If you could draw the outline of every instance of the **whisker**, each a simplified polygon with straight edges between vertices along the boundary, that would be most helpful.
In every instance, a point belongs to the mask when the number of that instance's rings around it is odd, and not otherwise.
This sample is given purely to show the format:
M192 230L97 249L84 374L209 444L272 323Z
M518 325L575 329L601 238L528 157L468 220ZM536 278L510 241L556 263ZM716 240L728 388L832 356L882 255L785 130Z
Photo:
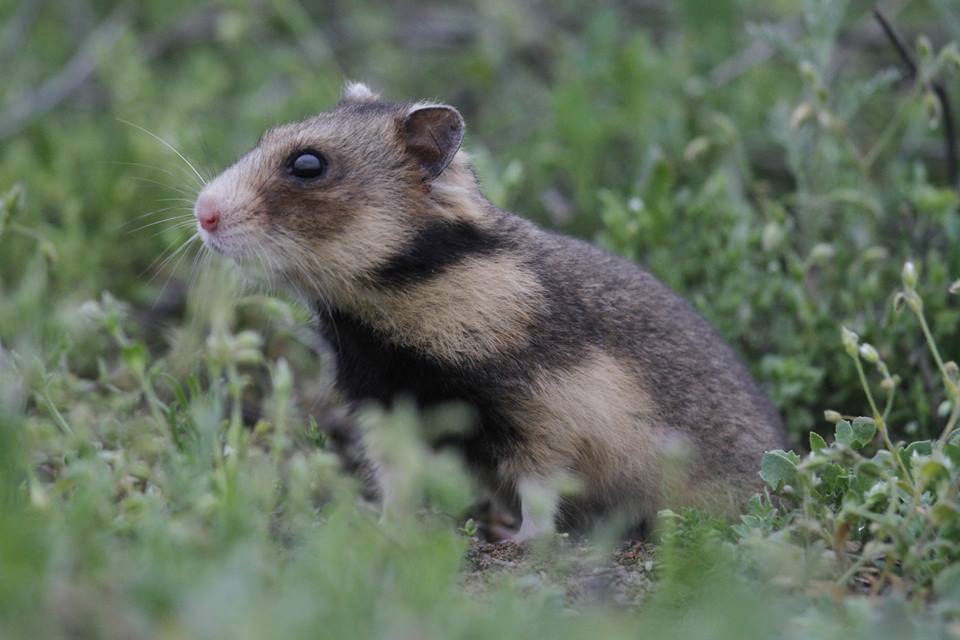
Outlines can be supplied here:
M195 254L190 272L188 278L188 285L191 289L196 283L196 279L199 275L198 268L203 266L208 256L209 249L206 244L200 244L200 250Z
M172 205L174 206L169 206L139 214L127 222L120 226L121 229L134 223L143 218L168 211L180 209L181 210L188 210L188 208L180 205Z
M178 242L174 241L169 245L157 256L150 263L139 276L141 278L154 269L154 266L158 263L172 250L180 246Z
M196 199L186 198L160 198L156 200L159 202L169 202L173 201L184 202L190 204L190 208L192 209Z
M189 190L171 185L155 180L141 176L129 175L130 179L153 184L172 191L179 193L184 196L189 197L194 197L198 194Z
M151 136L173 152L182 160L187 164L200 181L201 186L202 185L206 184L206 180L188 159L171 144L157 135L141 126L126 120L120 118L116 118L121 122L137 129Z
M193 176L178 166L180 173L175 173L171 170L160 166L143 163L118 161L97 160L97 163L102 164L136 167L149 169L159 171L177 180L182 180L185 175L192 180Z
M183 221L194 218L191 214L180 214L178 215L166 218L160 220L152 221L134 229L127 231L127 234L135 233L156 225L174 221Z
M168 274L167 278L164 284L161 288L157 296L157 300L161 299L166 289L169 285L173 277L177 272L184 259L189 253L189 251L181 251L180 255L170 268ZM188 240L184 246L189 247L191 246L192 242Z
M150 237L156 237L168 232L173 231L195 228L195 220L186 220L171 225L151 234Z
M154 268L153 264L146 270L154 270L154 275L148 280L147 284L150 284L162 270L164 266L170 262L177 254L181 252L195 240L199 238L199 232L195 232L191 237L178 246L177 243L173 243L159 256L154 261L154 263L161 261ZM170 251L170 248L178 247L165 257L162 257Z
M306 279L310 290L306 292L296 285L286 273L282 273L288 284L294 292L299 292L307 298L312 298L317 304L317 311L322 317L325 313L333 331L337 349L342 351L342 343L338 328L333 316L333 306L320 285L315 274L315 260L310 258L311 254L299 239L283 231L271 237L271 242L287 259L292 261L300 277Z

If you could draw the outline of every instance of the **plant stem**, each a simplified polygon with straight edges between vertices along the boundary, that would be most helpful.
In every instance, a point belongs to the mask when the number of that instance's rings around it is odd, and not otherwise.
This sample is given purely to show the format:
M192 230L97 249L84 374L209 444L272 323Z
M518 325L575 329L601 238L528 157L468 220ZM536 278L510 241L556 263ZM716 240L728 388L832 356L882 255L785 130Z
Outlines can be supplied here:
M918 319L929 349L934 358L940 372L949 397L952 404L951 412L947 422L937 442L938 446L942 447L960 419L960 389L947 373L944 363L921 308L912 309Z
M855 576L857 572L865 566L869 562L874 558L863 555L861 555L849 568L847 571L836 580L836 584L840 586L844 586Z
M42 392L37 395L49 412L60 429L66 434L71 436L75 435L73 431L61 413L50 399L46 392Z
M892 409L892 407L896 390L896 386L894 383L891 387L888 393L886 402L882 417L885 425L886 424L889 414Z
M856 355L852 355L861 383L866 395L872 411L875 423L880 433L885 446L895 458L906 479L910 478L909 472L899 455L899 451L890 440L884 416L886 414L881 414L870 389L860 357ZM891 400L888 397L888 405Z
M862 164L862 170L869 172L880 154L890 144L898 130L902 127L908 114L908 109L915 98L917 92L916 85L908 97L901 103L889 124L881 134L875 143L863 157Z
M880 419L882 416L874 399L868 383L862 363L859 357L852 355L861 383L866 395L875 419Z
M925 318L924 312L920 309L913 310L919 321L927 343L930 350L949 390L957 388L950 379L945 369L944 363L940 355L939 351Z
M960 402L955 397L949 418L938 440L938 446L943 447L946 443L949 436L956 426L960 417Z

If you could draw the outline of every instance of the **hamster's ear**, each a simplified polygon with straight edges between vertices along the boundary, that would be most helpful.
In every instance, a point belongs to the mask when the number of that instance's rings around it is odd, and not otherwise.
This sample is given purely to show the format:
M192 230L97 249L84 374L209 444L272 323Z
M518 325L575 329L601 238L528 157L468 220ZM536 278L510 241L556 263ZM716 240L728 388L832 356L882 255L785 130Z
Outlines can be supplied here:
M440 175L453 159L461 145L464 136L465 126L463 118L455 108L445 105L428 105L418 104L411 107L401 125L401 135L406 145L407 152L416 159L425 172L428 179L433 179Z
M359 104L379 101L381 97L364 84L359 82L348 82L344 87L339 104Z

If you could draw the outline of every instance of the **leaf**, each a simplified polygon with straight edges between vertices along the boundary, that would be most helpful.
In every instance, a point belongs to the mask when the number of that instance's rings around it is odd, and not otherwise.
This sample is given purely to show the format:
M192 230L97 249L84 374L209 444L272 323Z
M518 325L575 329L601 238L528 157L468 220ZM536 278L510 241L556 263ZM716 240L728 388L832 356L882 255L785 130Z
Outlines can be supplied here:
M796 465L799 458L792 452L786 452L782 450L774 450L765 453L762 459L760 475L763 480L775 490L779 490L784 484L790 484L795 481L797 469Z
M834 463L829 463L820 473L822 482L819 488L820 493L824 495L832 495L845 490L849 487L848 476L848 472L842 467Z
M932 440L924 440L922 441L916 441L907 446L904 450L904 453L911 457L915 451L918 455L930 455L932 452Z
M146 348L142 343L130 343L122 347L122 356L127 366L137 374L140 375L144 372L148 356Z
M960 510L957 505L948 501L940 501L930 509L930 515L933 522L937 525L942 527L956 521L960 520Z
M888 470L883 467L875 460L868 460L870 459L859 462L854 469L857 474L862 474L867 477L876 478L886 477Z
M18 183L11 188L8 192L0 197L0 236L2 236L10 221L13 220L23 207L24 197L24 190L22 185Z
M921 482L925 487L941 478L949 477L949 469L946 463L938 456L925 459L921 458L917 460L922 460L918 470Z
M951 461L955 466L960 467L960 445L949 443L944 446L944 453Z
M864 417L859 417L854 419L852 426L854 437L854 446L859 447L863 447L869 444L874 439L877 430L875 422L872 418Z
M836 424L835 431L835 440L840 443L848 446L852 446L855 439L854 431L850 422L845 420L842 420Z
M823 437L817 433L812 430L809 434L809 445L812 452L816 453L825 448L826 448L827 444Z
M924 440L922 441L916 441L906 446L900 453L901 459L906 465L910 465L914 452L918 455L927 456L932 453L932 440Z

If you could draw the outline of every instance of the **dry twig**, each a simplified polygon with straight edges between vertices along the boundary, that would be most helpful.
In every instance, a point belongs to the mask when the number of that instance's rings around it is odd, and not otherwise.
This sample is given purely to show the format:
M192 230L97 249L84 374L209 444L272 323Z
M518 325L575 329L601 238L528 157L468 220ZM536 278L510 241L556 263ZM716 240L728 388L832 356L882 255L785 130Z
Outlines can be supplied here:
M44 82L39 87L16 100L7 111L0 116L0 140L11 137L38 116L48 113L82 86L99 65L99 56L116 42L127 26L127 19L118 11L112 15L91 32L75 54L61 71Z
M941 83L936 80L929 83L928 89L933 92L940 104L943 121L944 141L946 157L946 171L948 181L953 188L960 190L960 174L958 162L957 137L954 118L948 93ZM908 72L910 79L916 79L918 75L918 68L911 52L901 37L889 21L879 9L873 8L873 14L893 46Z

